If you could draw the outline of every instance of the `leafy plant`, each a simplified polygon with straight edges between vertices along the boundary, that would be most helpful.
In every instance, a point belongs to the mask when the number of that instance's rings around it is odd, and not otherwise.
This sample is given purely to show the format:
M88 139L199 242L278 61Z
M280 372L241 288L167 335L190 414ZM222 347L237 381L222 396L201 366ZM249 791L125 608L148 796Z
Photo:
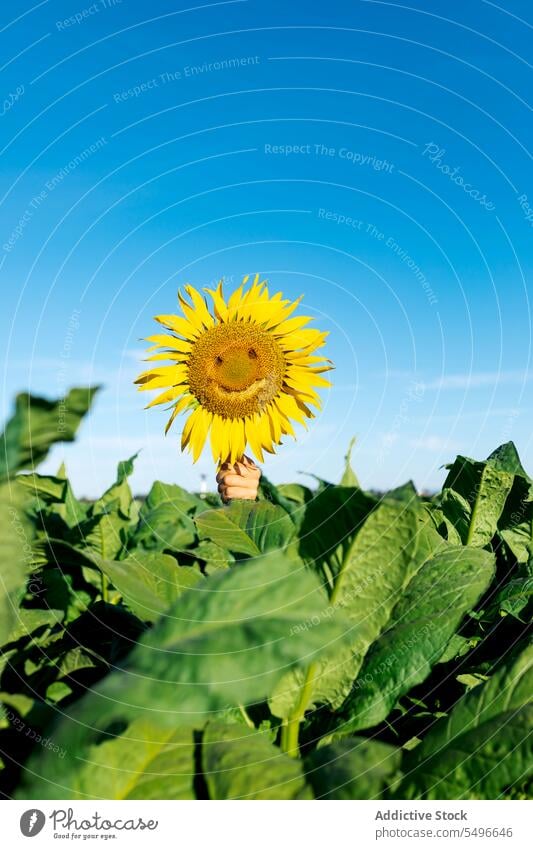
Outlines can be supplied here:
M363 491L352 468L350 447L340 485L319 481L315 489L296 484L275 485L263 478L259 502L221 506L217 496L200 497L172 483L155 482L145 499L134 499L129 483L135 456L119 464L115 482L93 503L78 500L62 466L55 475L41 475L34 469L55 442L73 438L95 390L74 389L64 400L52 402L22 394L2 438L0 502L0 785L3 795L26 799L310 799L431 799L526 798L530 795L533 661L529 631L533 606L533 486L511 442L499 448L484 462L459 456L451 465L441 493L421 499L411 483L379 496Z

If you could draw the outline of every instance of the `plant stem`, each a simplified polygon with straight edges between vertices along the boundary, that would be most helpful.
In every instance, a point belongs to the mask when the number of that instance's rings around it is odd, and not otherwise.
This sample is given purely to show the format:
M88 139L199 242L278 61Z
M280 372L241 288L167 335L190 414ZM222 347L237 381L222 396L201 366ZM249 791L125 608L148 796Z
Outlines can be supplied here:
M239 704L239 709L246 723L246 724L250 729L255 730L255 726L253 722L247 712L244 706L245 705Z
M103 602L108 602L109 595L108 594L108 579L106 575L102 571L101 580L101 593Z
M299 755L299 727L303 719L310 699L312 694L312 689L317 669L317 664L312 662L306 670L298 704L294 710L284 722L282 727L281 744L282 750L292 757L297 758Z
M296 707L283 722L280 742L282 750L292 757L299 757L299 727L303 719L312 695L313 686L317 670L317 662L312 662L306 670L300 694L300 698ZM329 601L330 606L335 606L340 592L342 581L350 555L349 550L345 556L333 584L333 587Z

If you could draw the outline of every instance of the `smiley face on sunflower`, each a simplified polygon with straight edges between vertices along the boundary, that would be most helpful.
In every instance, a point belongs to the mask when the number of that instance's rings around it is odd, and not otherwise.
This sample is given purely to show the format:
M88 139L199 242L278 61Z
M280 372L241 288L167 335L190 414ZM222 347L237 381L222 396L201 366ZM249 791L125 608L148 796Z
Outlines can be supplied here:
M270 295L267 284L256 275L252 283L246 276L237 290L225 301L221 282L215 290L205 289L212 302L211 310L201 293L191 286L184 286L185 295L177 294L183 315L160 315L155 318L168 332L148 337L151 344L149 361L169 361L168 365L154 366L140 375L136 381L140 390L162 390L148 405L170 404L171 412L166 428L166 433L179 413L187 414L182 434L181 448L190 450L196 463L209 437L213 459L220 469L217 480L226 468L246 477L247 469L258 468L244 457L247 448L260 462L264 462L264 452L273 453L284 435L295 436L293 421L303 425L322 405L316 388L331 386L322 374L332 368L331 361L315 353L324 346L327 333L307 326L312 320L308 316L292 316L302 299L291 302L278 293Z

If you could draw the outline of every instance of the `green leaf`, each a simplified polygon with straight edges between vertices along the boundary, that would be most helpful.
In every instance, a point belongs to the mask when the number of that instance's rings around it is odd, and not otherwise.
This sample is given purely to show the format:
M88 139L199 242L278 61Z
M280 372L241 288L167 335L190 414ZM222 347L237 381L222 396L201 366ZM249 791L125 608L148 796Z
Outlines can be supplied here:
M401 758L401 750L397 748L379 741L353 737L317 749L305 759L307 777L312 786L317 799L355 800L360 799L378 799L387 788L390 782L398 772Z
M216 571L229 568L235 561L234 557L225 549L208 540L202 540L194 548L187 550L187 555L203 564L202 571L208 575L212 574Z
M32 474L23 474L16 476L17 484L33 495L44 501L49 512L59 516L69 528L76 528L87 516L87 507L76 499L69 481L65 477L53 476L45 476L34 473Z
M530 482L531 480L524 469L520 460L515 444L511 441L500 446L490 454L487 460L493 467L499 470L523 477Z
M501 616L510 615L527 622L531 622L531 612L527 616L526 611L531 611L533 598L533 577L518 577L508 581L496 594L491 600L486 613L486 618L490 621L495 614Z
M313 491L304 485L294 483L288 484L281 484L277 486L278 493L285 499L285 503L290 502L295 502L289 506L291 511L295 509L295 505L303 505L309 502L313 497Z
M355 731L374 726L384 720L400 697L425 679L444 652L449 641L457 629L463 617L475 604L489 585L494 575L494 556L485 550L451 547L425 563L412 579L394 608L387 627L370 649L349 697L344 705L339 719L344 731Z
M45 476L34 473L32 474L22 474L17 477L17 484L27 489L32 494L52 503L55 502L64 502L66 497L67 483L66 479L52 476Z
M353 437L349 444L347 452L345 456L345 468L340 482L340 486L361 488L357 477L351 465L351 459L354 446L356 441L356 437Z
M481 638L479 637L465 637L455 633L449 642L444 652L441 656L438 662L441 663L447 663L462 657L478 644Z
M318 659L311 671L297 670L280 682L271 700L270 707L275 716L285 718L319 704L327 704L336 709L343 703L360 668L367 650L388 622L391 612L411 574L417 543L417 513L399 505L384 502L371 513L356 533L333 544L334 549L329 562L333 583L329 601L328 615L333 622L341 613L350 623L345 646L339 645L331 658Z
M162 613L170 607L183 592L203 580L201 573L190 567L180 567L174 557L160 553L151 553L140 550L121 561L107 560L97 556L92 557L95 563L120 593L128 606L137 616L146 621L154 621Z
M193 783L195 774L193 733L191 729L161 727L154 720L140 719L131 724L123 733L115 737L112 731L101 734L96 743L91 746L83 757L65 757L65 750L60 748L58 754L49 754L49 760L55 762L55 772L48 777L30 776L24 798L29 799L48 799L91 800L108 799L119 800L194 799ZM71 743L75 747L84 743L79 743L74 732Z
M505 788L527 777L532 771L531 729L533 724L533 646L529 645L513 658L500 664L488 681L475 687L459 700L449 716L439 721L415 750L405 757L403 767L405 777L397 792L397 799L497 799Z
M4 432L0 438L0 480L6 480L18 471L36 466L46 457L52 445L58 442L73 441L81 420L86 414L99 387L72 388L65 398L53 401L24 393L17 395L14 415L6 424Z
M178 552L191 546L196 538L196 529L191 516L206 509L205 502L176 485L165 484L157 480L152 487L140 510L139 523L135 531L130 534L128 546L132 548L139 546L149 550L169 550Z
M34 568L32 542L36 530L21 507L17 494L8 484L0 485L0 646L6 642L17 622L17 609L24 593L28 573Z
M106 506L105 510L89 517L81 522L78 528L80 540L79 547L99 555L105 559L117 558L124 550L127 530L130 524L129 520L119 513L118 502Z
M286 512L281 508L267 502L252 502L243 500L232 502L229 506L219 509L206 511L194 519L201 539L208 539L231 552L243 554L253 557L268 551L285 549L294 534L294 526Z
M519 563L526 564L530 561L533 550L533 486L522 477L517 475L499 520L498 525L499 533L505 544Z
M49 627L62 621L64 613L60 610L20 607L16 612L15 617L15 621L6 643L14 643L21 639L28 638L37 630L43 627Z
M118 463L116 480L106 491L103 495L92 504L90 514L95 517L101 514L108 513L110 509L116 510L121 518L129 521L132 517L131 512L133 497L128 481L128 476L133 472L134 464L137 454L135 454L127 460Z
M483 547L490 543L498 528L498 523L514 481L514 475L488 462L476 462L464 457L459 456L450 468L449 473L444 484L441 505L443 512L454 525L458 531L464 544Z
M415 486L412 480L406 483L386 492L383 497L385 500L393 500L403 502L414 507L420 500Z
M336 575L341 571L354 537L377 503L376 499L359 489L351 487L330 486L317 493L313 499L306 506L299 534L299 550L302 557L316 570L331 592Z
M176 520L180 513L191 515L202 512L206 509L205 501L175 484L166 484L160 481L155 481L152 486L148 495L144 503L144 507L148 513L163 505L170 505L175 508L176 516Z
M243 725L209 722L204 733L202 744L202 758L203 772L211 799L262 799L281 800L312 799L312 792L305 780L301 763L283 753L269 741L268 734L248 729Z
M267 697L280 676L297 664L307 663L340 639L346 628L345 621L330 622L324 615L323 597L316 579L309 571L298 568L298 564L270 554L253 563L217 573L183 595L160 621L142 637L125 662L123 670L112 672L73 707L72 713L61 720L55 732L54 741L66 751L65 761L84 759L102 730L143 717L157 722L159 727L174 728L178 725L201 726L210 715L232 706L252 704ZM40 751L32 762L31 771L53 782L58 760ZM304 626L316 617L321 625L308 629ZM28 787L32 780L28 772Z

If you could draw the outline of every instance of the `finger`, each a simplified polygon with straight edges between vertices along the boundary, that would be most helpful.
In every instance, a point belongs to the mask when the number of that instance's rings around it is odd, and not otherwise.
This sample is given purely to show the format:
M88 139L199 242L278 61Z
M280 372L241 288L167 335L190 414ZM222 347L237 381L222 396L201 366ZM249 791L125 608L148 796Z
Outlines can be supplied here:
M224 463L220 468L216 475L216 479L218 482L224 478L228 473L235 473L235 469L234 466L228 463Z
M243 457L243 462L248 468L253 469L258 469L258 467L254 461L249 457L245 454Z
M240 486L244 488L251 489L257 489L257 481L249 478L244 478L238 475L229 473L225 475L224 479L219 482L222 484L228 486Z
M261 473L258 467L245 466L242 462L235 465L239 467L239 474L244 478L259 480Z
M226 488L224 498L227 499L236 499L255 500L256 494L252 490L242 487L233 486Z

